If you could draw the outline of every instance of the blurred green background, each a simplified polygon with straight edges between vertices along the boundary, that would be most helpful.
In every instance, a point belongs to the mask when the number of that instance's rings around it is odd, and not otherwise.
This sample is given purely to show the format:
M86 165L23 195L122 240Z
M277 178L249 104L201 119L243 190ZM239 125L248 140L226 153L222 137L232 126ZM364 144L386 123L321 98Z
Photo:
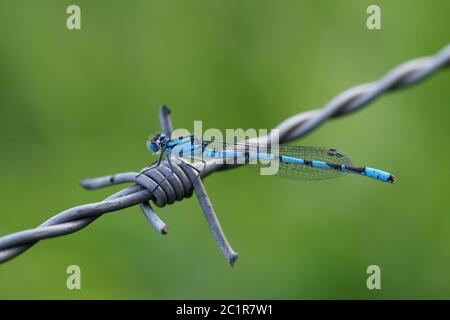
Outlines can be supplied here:
M203 128L271 128L292 114L322 106L338 93L351 86L374 80L402 61L435 53L449 42L449 1L375 1L382 9L382 30L373 31L366 29L366 8L372 1L349 0L341 1L207 1L24 1L2 0L0 11L0 166L1 170L0 235L31 228L64 209L80 204L99 201L120 187L85 192L78 184L79 179L142 168L156 159L144 148L147 135L159 130L158 110L161 103L172 106L174 126L192 129L194 120L203 120ZM26 253L0 267L0 298L90 298L160 299L235 298L307 299L450 298L450 215L448 201L450 169L448 139L450 132L449 71L442 71L419 85L383 96L362 111L328 123L294 144L338 147L350 155L356 163L392 171L398 178L398 184L390 185L354 176L326 181L294 181L262 176L242 168L212 175L204 181L227 236L241 256L232 270L215 245L195 197L157 210L169 226L169 236L158 236L137 207L104 216L76 234L41 242ZM74 263L82 267L82 290L66 290L66 267ZM381 266L383 289L371 291L366 288L366 267L372 264ZM81 6L82 30L66 30L66 7L72 3Z

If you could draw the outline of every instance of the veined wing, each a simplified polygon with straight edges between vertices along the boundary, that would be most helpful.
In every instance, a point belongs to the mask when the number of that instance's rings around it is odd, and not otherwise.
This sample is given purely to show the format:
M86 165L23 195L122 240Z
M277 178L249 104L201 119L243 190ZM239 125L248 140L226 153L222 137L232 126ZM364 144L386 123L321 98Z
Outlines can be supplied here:
M245 166L250 168L259 170L263 167L268 167L274 164L266 161L261 161L254 159L248 159L249 155L274 155L274 159L279 167L276 176L294 179L303 179L314 180L338 177L347 173L339 170L322 168L308 165L311 161L321 162L335 166L343 164L350 166L353 164L350 158L343 153L333 148L295 146L286 146L270 147L260 146L254 143L245 142L241 142L233 144L214 141L203 141L203 146L204 154L211 155L211 153L218 156L223 155L222 150L231 158L235 154L240 156L240 163L242 163L242 157L246 157L248 162ZM291 158L305 160L303 164L288 162L293 159Z

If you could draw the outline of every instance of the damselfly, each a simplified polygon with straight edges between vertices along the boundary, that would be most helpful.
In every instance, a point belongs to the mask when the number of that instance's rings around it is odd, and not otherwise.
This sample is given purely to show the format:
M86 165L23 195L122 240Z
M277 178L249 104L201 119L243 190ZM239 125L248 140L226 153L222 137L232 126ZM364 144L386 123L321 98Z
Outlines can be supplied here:
M298 179L324 179L337 177L349 173L361 175L385 182L394 183L396 178L391 174L375 168L354 166L349 158L343 153L335 149L311 147L288 146L269 147L249 142L229 143L201 140L193 135L171 139L164 134L158 134L147 141L148 149L154 153L161 153L156 164L157 167L165 154L170 167L175 157L189 164L193 161L220 160L227 164L242 164L255 168L267 167L268 162L277 162L278 168L276 176ZM195 170L200 171L193 166Z

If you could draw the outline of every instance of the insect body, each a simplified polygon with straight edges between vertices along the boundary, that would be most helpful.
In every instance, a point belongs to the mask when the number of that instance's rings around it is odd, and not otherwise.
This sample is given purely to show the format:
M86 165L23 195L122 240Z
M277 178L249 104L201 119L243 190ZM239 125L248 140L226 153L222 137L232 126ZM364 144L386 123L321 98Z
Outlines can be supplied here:
M161 152L156 166L160 164L163 155L165 154L170 165L173 158L178 158L184 161L192 161L219 160L227 164L244 164L258 169L267 165L267 161L276 161L279 167L276 176L298 179L323 179L337 177L349 173L365 176L384 182L395 183L395 177L388 172L369 167L362 167L354 166L349 158L341 152L335 149L311 147L289 146L270 147L264 148L260 145L248 142L228 143L200 140L194 136L184 136L174 139L170 139L163 134L158 134L146 143L153 153Z

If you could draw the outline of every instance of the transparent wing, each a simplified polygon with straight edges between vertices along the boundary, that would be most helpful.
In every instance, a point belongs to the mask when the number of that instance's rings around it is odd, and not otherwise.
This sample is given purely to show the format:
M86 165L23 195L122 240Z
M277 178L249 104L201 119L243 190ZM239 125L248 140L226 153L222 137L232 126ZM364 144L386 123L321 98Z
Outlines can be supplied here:
M204 150L212 150L216 153L221 150L238 151L241 153L251 152L271 154L282 156L286 156L311 161L315 160L337 165L343 164L352 165L350 158L343 153L333 148L294 146L284 146L264 148L255 144L245 142L232 144L213 141L203 141L204 145ZM294 179L302 179L315 180L332 178L345 175L347 173L337 170L330 170L298 164L286 163L278 161L279 168L276 176ZM264 164L258 161L256 163L252 162L244 166L249 168L259 170L263 167L269 167L271 164Z

